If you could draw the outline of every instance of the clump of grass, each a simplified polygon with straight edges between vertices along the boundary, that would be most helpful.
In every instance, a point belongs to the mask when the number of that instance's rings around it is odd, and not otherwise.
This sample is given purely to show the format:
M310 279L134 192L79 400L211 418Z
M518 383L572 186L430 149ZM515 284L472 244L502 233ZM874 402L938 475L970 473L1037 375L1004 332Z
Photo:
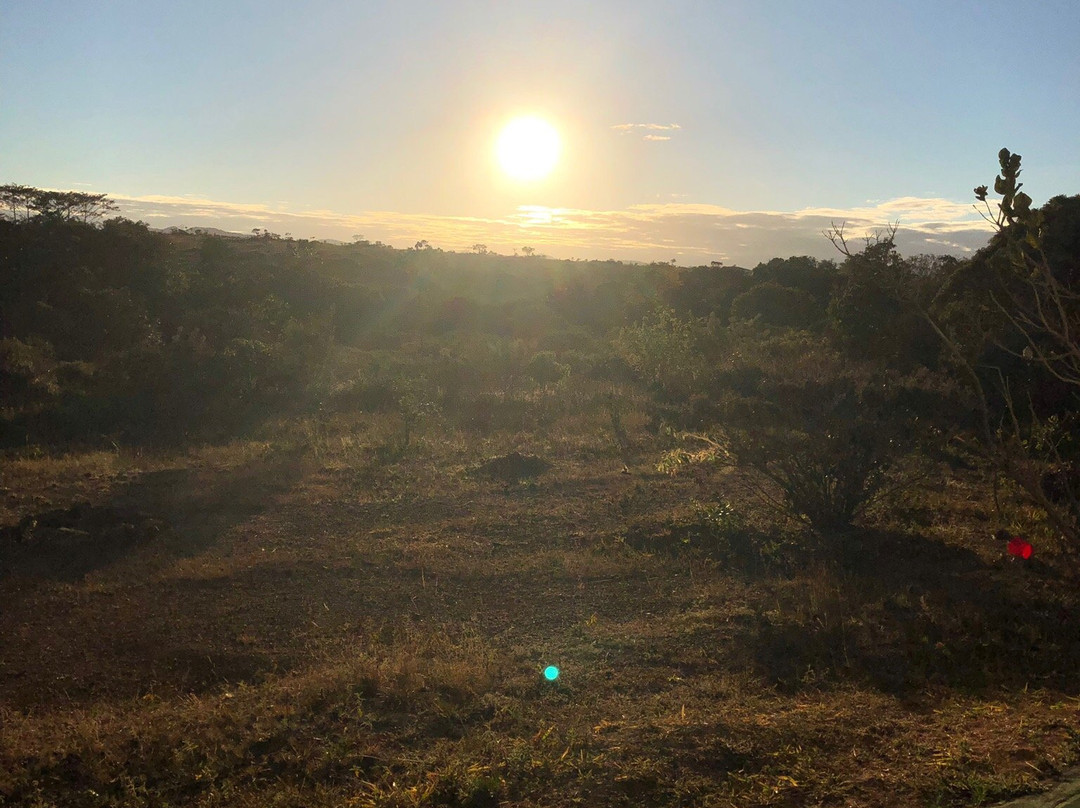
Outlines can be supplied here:
M658 522L647 520L631 525L627 531L626 541L631 546L643 551L670 554L697 554L720 563L727 568L738 568L745 572L760 572L767 569L780 570L788 568L796 556L807 554L793 538L777 531L763 532L752 525L749 519L728 500L705 502L693 500L689 518L669 518ZM616 504L622 513L629 514L643 507L642 498L648 495L648 489L639 484L626 493Z
M745 520L742 516L730 502L723 500L710 503L694 502L693 507L694 513L700 523L706 526L716 537L728 539L745 531L747 526Z
M91 707L42 717L0 709L0 802L33 805L109 806L228 801L230 794L258 792L260 782L302 789L316 783L330 788L379 777L392 751L380 747L380 740L426 715L465 727L485 714L483 698L509 670L508 662L473 633L420 632L408 627L391 631L388 643L369 638L358 651L346 652L303 673L269 679L259 685L236 684L211 695L161 701L151 696L125 704ZM475 778L456 785L458 794L498 793L493 781Z

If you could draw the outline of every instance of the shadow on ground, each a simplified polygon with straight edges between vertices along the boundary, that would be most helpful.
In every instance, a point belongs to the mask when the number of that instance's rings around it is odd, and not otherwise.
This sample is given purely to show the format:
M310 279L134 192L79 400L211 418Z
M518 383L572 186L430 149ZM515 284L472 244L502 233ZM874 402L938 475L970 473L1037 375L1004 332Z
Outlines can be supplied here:
M145 472L127 482L101 503L79 502L60 508L50 508L24 515L18 523L0 530L0 576L12 574L68 582L79 581L89 573L109 566L152 541L172 557L194 556L214 545L224 532L266 510L275 496L288 490L303 474L302 456L296 452L277 452L236 469L221 470L196 467Z
M1042 563L986 563L974 552L915 535L880 531L862 531L838 544L823 543L824 556L811 568L788 579L770 582L745 630L756 669L784 691L857 677L885 692L902 696L936 686L976 693L996 689L1052 688L1071 695L1080 694L1080 641L1076 594L1056 581L1054 569Z

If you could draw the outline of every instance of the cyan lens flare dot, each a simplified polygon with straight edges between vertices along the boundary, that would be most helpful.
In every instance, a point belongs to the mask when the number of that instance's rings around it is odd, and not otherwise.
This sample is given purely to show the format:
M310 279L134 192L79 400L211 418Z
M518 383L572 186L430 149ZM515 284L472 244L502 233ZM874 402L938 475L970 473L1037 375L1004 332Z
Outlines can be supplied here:
M546 680L551 681L555 681L559 677L560 673L559 669L555 666L549 666L544 669L543 674Z

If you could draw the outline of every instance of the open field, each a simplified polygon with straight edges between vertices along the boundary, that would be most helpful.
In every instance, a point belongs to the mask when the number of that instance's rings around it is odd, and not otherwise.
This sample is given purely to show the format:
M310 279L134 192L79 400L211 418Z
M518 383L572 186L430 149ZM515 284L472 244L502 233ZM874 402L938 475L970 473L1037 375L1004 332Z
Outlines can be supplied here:
M627 405L618 441L602 405L605 390L564 384L555 394L567 402L553 426L473 432L430 418L396 451L387 450L400 426L392 413L342 414L320 421L282 423L258 439L171 453L106 452L9 458L2 470L0 522L9 527L0 550L0 805L553 806L976 805L1035 790L1080 758L1080 668L1077 590L1039 546L1031 564L1013 563L990 537L995 527L991 486L977 468L941 467L919 487L873 512L844 540L819 540L774 517L748 496L739 475L699 466L672 478L654 470L665 445L633 405ZM542 457L550 468L482 471L484 461L516 452ZM540 676L549 663L563 670L556 684Z
M213 4L7 3L0 28L0 134L7 175L0 178L0 808L1070 808L1080 808L1080 209L1076 87L1080 3L883 4L733 3L260 3L256 9L228 1Z

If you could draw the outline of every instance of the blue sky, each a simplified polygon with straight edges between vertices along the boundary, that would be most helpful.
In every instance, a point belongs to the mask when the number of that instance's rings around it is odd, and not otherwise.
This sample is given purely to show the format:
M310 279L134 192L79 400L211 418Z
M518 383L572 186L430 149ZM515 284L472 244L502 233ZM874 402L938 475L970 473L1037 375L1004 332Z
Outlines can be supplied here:
M348 239L355 233L404 247L421 238L452 250L483 242L502 252L527 244L559 256L753 263L779 254L830 254L819 230L834 219L847 219L858 232L899 219L907 250L963 252L986 239L969 206L970 188L993 179L998 148L1006 146L1024 155L1026 188L1037 201L1080 190L1080 2L1063 2L855 2L778 0L691 2L410 2L95 2L38 0L6 3L0 15L0 181L107 192L122 202L126 214L152 223L213 226L244 231L257 226L297 235ZM561 132L563 159L545 182L521 185L503 177L493 158L493 141L504 122L523 113L543 116Z

